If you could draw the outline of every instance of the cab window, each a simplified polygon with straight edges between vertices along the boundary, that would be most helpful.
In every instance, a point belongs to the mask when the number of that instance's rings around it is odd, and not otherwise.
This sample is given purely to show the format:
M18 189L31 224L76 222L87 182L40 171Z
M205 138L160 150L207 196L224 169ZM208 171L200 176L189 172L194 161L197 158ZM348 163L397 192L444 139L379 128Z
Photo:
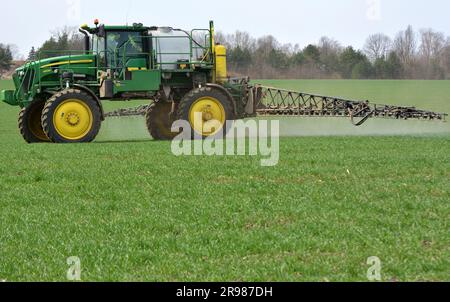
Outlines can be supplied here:
M128 58L143 54L142 32L122 31L117 31L115 32L107 32L106 48L108 65L114 68L122 68L125 62L123 62L124 57L126 61Z
M105 40L103 37L99 37L96 35L93 36L92 48L93 54L96 54L99 58L99 62L100 66L104 66L105 62L106 53L105 52Z

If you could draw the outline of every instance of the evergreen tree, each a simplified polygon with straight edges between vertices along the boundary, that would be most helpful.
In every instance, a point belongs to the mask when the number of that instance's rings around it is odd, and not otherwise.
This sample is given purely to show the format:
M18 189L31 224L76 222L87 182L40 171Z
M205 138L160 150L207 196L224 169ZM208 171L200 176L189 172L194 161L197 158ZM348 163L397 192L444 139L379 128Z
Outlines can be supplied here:
M396 53L395 52L391 52L388 57L387 64L387 73L389 78L392 79L399 79L403 77L404 69L403 71L403 66L400 59Z
M230 64L234 64L239 66L241 67L245 67L249 66L252 62L252 57L250 51L247 49L242 49L242 48L238 46L238 47L229 50L228 53L228 57Z
M304 53L301 51L299 51L294 54L291 59L292 64L296 66L299 66L304 64L306 60Z
M36 51L34 46L33 46L30 51L28 56L27 61L33 61L37 59L36 56Z
M320 51L318 47L310 44L303 50L303 54L306 59L313 63L317 63L316 64L320 62Z
M375 77L378 79L388 79L391 77L389 73L389 68L386 58L382 57L375 60L374 65L374 69Z
M53 34L48 40L44 42L37 52L40 59L45 58L59 56L68 55L76 51L83 51L83 37L77 34L75 28L70 28L66 27Z
M370 78L372 70L371 69L371 65L367 57L361 51L357 51L352 47L347 47L340 56L339 61L339 70L342 76L347 79L352 78Z
M0 77L1 77L3 73L7 71L11 68L13 59L12 53L10 47L6 45L0 44Z
M362 60L353 67L352 72L352 79L369 79L372 77L373 73L373 68L369 60Z

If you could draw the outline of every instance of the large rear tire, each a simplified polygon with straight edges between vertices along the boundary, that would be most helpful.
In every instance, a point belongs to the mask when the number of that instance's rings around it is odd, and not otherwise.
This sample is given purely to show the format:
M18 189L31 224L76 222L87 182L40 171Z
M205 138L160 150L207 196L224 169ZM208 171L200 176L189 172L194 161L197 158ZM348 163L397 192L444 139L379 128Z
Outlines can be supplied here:
M19 129L22 136L27 143L37 143L50 142L49 138L46 135L41 125L41 117L45 102L41 100L37 100L32 103L20 111L18 122Z
M77 89L67 89L56 94L46 102L45 106L42 113L42 117L41 121L44 132L51 141L57 143L88 143L93 141L99 132L101 125L101 109L95 100L89 95Z
M231 127L234 119L233 106L228 97L223 93L216 89L208 87L201 87L193 90L184 96L179 106L178 115L178 119L188 121L191 127L191 132L192 138L202 138L204 139L209 137L222 138L225 136Z
M173 140L178 134L171 131L172 126L175 121L175 119L172 113L172 103L165 102L161 101L159 102L157 101L149 106L146 113L146 123L148 130L150 134L154 140Z

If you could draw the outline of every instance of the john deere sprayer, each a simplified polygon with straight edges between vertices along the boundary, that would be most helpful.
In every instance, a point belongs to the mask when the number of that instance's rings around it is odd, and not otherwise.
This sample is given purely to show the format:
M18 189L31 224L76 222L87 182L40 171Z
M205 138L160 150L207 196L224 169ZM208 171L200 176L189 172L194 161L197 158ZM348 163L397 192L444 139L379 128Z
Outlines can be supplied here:
M227 129L227 121L255 117L259 115L282 116L347 117L358 127L368 119L374 117L408 119L445 120L446 114L420 110L414 108L372 104L367 101L355 101L279 89L250 84L248 78L235 79L228 77L225 47L215 43L213 21L208 29L195 29L189 32L166 27L147 27L141 24L129 26L113 26L101 25L96 20L94 28L84 24L79 31L85 35L85 51L64 52L64 56L54 56L58 53L40 53L36 59L17 69L13 77L15 89L0 91L0 100L14 106L20 106L19 125L21 135L28 143L43 142L66 143L94 141L106 117L128 115L145 115L147 128L153 138L159 140L173 139L177 134L170 130L175 120L184 120L189 122L193 136L197 134L203 137L222 135ZM150 105L131 110L120 110L105 115L102 106L102 100L123 101L148 99Z

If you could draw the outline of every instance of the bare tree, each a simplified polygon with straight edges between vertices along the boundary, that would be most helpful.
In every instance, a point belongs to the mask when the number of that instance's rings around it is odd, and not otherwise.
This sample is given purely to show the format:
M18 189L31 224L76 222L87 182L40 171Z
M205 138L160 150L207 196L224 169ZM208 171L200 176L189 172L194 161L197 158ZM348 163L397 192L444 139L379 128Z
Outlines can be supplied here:
M409 65L413 62L417 49L417 41L416 34L413 29L411 25L406 30L398 33L394 42L394 49L396 53L399 57L401 61L405 65Z
M255 41L250 35L248 32L236 31L236 32L232 34L227 36L227 40L231 47L235 48L248 49L253 49L255 46Z
M321 73L325 72L333 73L338 68L339 56L343 52L343 48L339 42L331 38L325 36L320 38L318 44L318 48L320 52L320 57L319 61L320 61L319 68Z
M272 50L280 48L280 44L274 36L270 35L266 36L264 36L258 39L257 42L257 47L259 54L264 56L267 57L270 53Z
M331 38L324 36L322 37L321 37L319 41L318 46L320 48L321 52L324 56L328 56L330 55L337 54L342 51L342 47L339 42Z
M445 73L445 77L446 79L450 79L450 37L448 37L445 45L441 53L441 63L444 69Z
M420 52L424 59L428 61L439 58L442 51L445 46L446 41L443 33L437 32L431 29L422 29L421 32L421 39Z
M227 35L220 31L216 31L218 32L215 32L215 42L223 45L228 46L229 44L227 39Z
M292 43L289 43L281 45L280 50L285 54L288 56L292 56L295 52L294 53L295 47L295 45L290 44Z
M369 58L373 62L381 58L386 58L389 53L391 49L392 44L392 40L387 36L381 33L370 35L366 41L364 48L364 52Z
M23 61L25 59L23 54L21 54L18 46L14 44L10 44L8 45L12 54L13 58L13 60L18 61Z
M52 36L61 43L60 47L65 48L68 50L78 51L84 49L84 39L83 35L79 33L78 28L73 26L66 26L57 29L52 32Z

